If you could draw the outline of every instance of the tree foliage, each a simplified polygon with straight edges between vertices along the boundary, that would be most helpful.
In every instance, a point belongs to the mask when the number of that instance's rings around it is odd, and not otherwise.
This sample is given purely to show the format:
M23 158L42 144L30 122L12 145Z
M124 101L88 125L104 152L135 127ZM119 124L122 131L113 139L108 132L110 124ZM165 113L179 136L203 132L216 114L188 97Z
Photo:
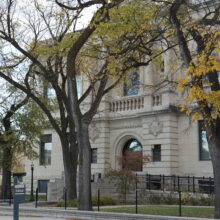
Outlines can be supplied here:
M3 43L3 48L10 48L10 51L3 49L3 59L6 64L0 68L0 76L7 81L27 94L43 111L60 138L62 147L66 187L68 191L68 200L76 197L76 167L78 161L79 167L79 209L91 210L91 193L90 180L91 172L90 161L91 155L89 137L89 125L97 112L102 99L109 91L120 83L130 69L148 64L154 58L160 55L161 51L154 48L154 42L160 42L166 30L166 24L158 17L151 19L154 15L158 6L157 4L151 4L140 0L128 1L121 0L117 1L93 0L84 2L80 0L74 1L63 1L55 0L56 4L52 1L47 1L48 5L46 6L34 0L32 7L19 8L15 0L5 0L5 4L1 11L0 24L0 37ZM96 6L97 8L87 26L80 30L76 28L81 15L89 6ZM42 81L54 89L56 108L48 104L42 93ZM88 83L84 88L83 94L79 97L77 90L77 77L81 74ZM14 70L22 67L23 71L17 71L17 74L9 75L7 71L10 67Z
M206 132L213 168L215 187L215 217L220 218L220 195L219 197L220 187L219 163L220 153L220 102L219 59L219 33L220 11L220 3L217 1L186 1L182 0L164 1L155 1L162 7L167 14L167 18L171 24L170 33L173 33L173 37L167 40L178 43L177 54L182 63L180 74L176 77L179 89L183 92L183 102L180 109L193 116L193 120L203 119L204 121L203 125Z
M31 159L36 159L38 155L36 148L39 145L37 141L44 127L43 118L42 112L36 107L35 103L31 102L28 103L28 97L26 97L19 91L11 88L5 84L2 88L1 93L1 103L0 126L0 168L2 169L1 198L4 199L8 199L11 195L11 178L12 172L21 171L24 165L25 157Z

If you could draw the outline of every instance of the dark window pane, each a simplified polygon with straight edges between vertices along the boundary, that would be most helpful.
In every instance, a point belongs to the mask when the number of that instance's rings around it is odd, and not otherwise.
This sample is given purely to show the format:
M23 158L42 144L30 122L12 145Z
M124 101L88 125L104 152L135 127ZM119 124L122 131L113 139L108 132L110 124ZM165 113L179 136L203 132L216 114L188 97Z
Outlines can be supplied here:
M154 162L159 161L161 161L161 145L154 145L154 148L152 150L152 159Z
M210 160L209 148L207 139L206 134L206 132L203 127L203 121L199 121L199 159L202 160Z
M50 134L48 135L46 135L42 136L40 150L40 165L51 165L51 161L52 145L52 135Z
M91 151L91 163L97 163L97 148L92 148Z
M38 180L38 187L39 193L47 193L47 187L49 180Z

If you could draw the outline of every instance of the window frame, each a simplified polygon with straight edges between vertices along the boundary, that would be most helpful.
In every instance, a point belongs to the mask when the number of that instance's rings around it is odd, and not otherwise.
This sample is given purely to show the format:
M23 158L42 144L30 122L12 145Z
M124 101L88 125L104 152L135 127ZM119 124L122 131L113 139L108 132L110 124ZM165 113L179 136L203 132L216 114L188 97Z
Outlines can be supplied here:
M155 144L154 146L153 144L152 153L152 162L161 162L162 161L161 150L162 152L161 144ZM160 151L156 151L156 147L159 147ZM156 155L156 153L159 153L159 155ZM156 158L159 156L159 159Z
M40 142L40 150L39 165L42 166L50 166L52 163L52 134L45 134L43 135L42 136ZM47 143L51 143L50 158L50 163L46 163L45 150L45 144Z
M98 162L98 149L96 148L91 148L91 164L97 164ZM94 152L96 152L95 154L94 156ZM95 156L95 160L93 160L94 158Z

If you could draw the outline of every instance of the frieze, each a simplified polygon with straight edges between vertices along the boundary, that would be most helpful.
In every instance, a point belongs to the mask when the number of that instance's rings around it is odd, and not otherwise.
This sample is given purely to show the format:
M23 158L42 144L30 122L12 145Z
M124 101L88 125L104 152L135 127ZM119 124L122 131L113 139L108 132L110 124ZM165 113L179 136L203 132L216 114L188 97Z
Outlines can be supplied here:
M110 130L114 130L127 129L134 128L138 128L142 127L142 124L140 123L136 124L132 123L128 124L120 124L116 126L112 127L110 127Z

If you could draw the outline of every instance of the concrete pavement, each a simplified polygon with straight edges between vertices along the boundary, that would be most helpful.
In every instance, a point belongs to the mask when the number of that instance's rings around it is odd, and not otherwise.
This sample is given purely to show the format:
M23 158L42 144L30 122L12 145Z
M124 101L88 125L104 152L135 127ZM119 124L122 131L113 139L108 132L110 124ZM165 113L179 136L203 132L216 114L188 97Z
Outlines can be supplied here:
M86 219L72 218L58 218L52 217L54 218L46 217L41 217L33 216L29 216L23 217L25 216L21 216L20 215L19 220L84 220ZM0 215L0 220L13 220L13 216L8 216Z

